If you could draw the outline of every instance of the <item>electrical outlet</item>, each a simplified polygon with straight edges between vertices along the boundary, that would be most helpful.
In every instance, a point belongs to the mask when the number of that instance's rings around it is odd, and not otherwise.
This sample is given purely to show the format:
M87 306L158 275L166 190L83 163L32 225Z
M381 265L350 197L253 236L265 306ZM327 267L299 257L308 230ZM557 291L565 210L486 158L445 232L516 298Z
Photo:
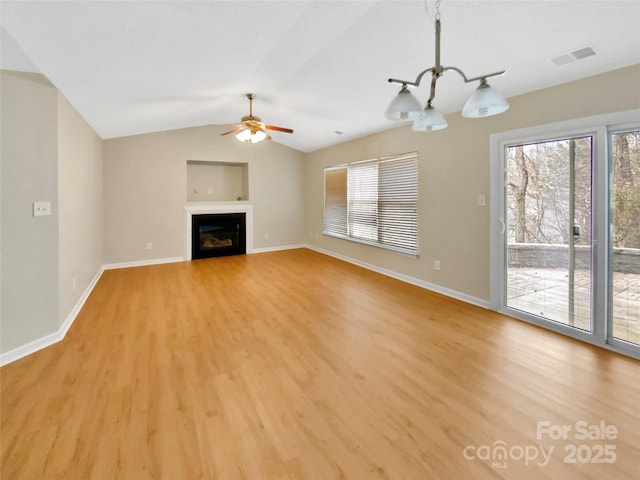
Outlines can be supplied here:
M51 203L48 201L37 201L33 203L33 216L47 216L51 215Z
M151 250L153 247L153 246L152 242L147 242L146 244L146 248L147 250Z
M436 271L440 271L441 267L441 265L440 260L435 260L434 263L434 268Z

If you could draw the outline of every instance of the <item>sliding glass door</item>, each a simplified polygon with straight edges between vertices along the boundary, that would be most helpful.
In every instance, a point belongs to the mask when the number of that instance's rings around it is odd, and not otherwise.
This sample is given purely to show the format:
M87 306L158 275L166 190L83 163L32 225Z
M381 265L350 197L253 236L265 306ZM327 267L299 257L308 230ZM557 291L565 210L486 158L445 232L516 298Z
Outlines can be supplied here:
M557 322L588 332L592 332L591 293L591 230L592 136L579 137L507 146L506 193L506 290L507 306L550 321Z
M609 295L611 308L610 315L612 319L610 332L611 338L640 346L640 129L612 133L610 139L612 146L612 163L613 182L611 196L611 237L610 288Z
M577 338L640 358L640 110L631 111L492 135L491 250L491 303L496 310Z

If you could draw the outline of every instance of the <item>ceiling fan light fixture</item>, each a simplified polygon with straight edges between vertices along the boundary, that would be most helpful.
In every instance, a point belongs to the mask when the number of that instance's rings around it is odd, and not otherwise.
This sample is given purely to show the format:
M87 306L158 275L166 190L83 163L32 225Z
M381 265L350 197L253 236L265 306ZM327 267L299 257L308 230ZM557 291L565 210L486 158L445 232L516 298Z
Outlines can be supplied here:
M272 125L266 125L262 123L259 117L253 116L252 102L255 97L253 93L245 94L249 100L249 115L241 117L241 123L234 125L233 129L219 134L223 136L234 134L238 141L249 143L258 143L264 140L270 140L271 136L267 134L266 130L272 130L291 134L295 132L291 129Z
M266 139L267 137L266 133L260 130L253 131L249 129L245 129L238 133L236 137L239 141L249 143L258 143Z
M464 106L462 112L462 117L473 118L481 118L496 115L504 112L511 107L503 95L488 84L486 79L482 79L480 85L467 101Z
M414 120L420 117L423 111L422 107L416 97L411 93L406 84L403 84L401 89L391 102L388 107L385 113L386 117L392 120Z

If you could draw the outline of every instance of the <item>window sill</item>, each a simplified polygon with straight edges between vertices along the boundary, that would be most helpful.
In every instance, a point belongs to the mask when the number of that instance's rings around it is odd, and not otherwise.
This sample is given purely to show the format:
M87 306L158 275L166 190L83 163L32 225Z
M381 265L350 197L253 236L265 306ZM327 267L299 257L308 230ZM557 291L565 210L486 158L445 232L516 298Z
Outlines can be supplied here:
M358 238L340 235L335 234L327 232L323 232L323 235L330 237L370 246L390 251L415 258L419 258L419 254L416 250L405 249L397 247L387 245Z

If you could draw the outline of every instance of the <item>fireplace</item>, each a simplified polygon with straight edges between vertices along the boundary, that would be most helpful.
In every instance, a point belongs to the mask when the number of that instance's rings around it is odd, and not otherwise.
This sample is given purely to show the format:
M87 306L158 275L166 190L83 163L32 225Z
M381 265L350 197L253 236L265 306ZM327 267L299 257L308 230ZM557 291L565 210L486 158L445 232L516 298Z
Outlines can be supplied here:
M191 259L197 259L242 254L246 254L246 213L221 213L219 214L200 214L192 215L192 246Z

